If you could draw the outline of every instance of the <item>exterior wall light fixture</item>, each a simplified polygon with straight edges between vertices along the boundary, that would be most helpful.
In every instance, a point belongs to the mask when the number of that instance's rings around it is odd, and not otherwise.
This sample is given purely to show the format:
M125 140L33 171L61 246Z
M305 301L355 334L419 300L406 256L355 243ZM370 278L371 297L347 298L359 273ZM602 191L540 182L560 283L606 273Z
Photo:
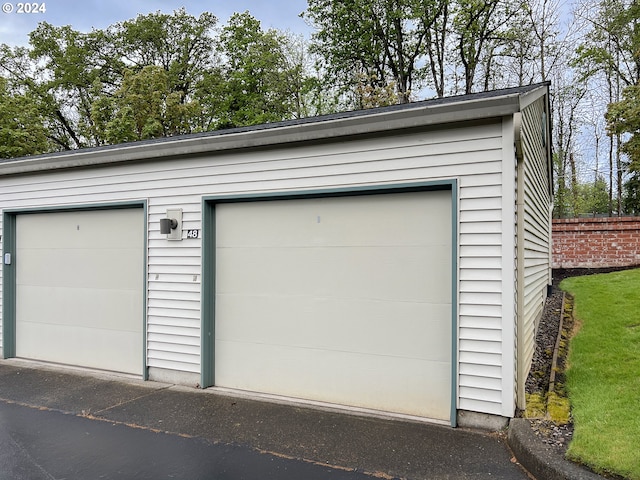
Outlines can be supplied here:
M166 211L166 218L160 219L160 233L167 236L167 240L182 240L182 209L171 209Z

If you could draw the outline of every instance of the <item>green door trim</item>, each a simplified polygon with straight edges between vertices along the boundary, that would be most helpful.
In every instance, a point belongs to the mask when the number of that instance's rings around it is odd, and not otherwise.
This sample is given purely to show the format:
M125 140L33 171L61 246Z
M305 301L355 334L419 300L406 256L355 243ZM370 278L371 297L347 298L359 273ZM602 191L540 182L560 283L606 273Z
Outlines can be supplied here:
M457 399L458 325L457 317L458 251L458 183L456 179L421 182L345 188L323 189L304 191L204 196L202 200L203 223L202 230L201 340L201 388L215 386L215 306L216 272L215 258L216 240L216 217L215 208L217 204L262 201L355 196L445 190L451 190L451 243L452 247L451 262L451 293L452 297L451 316L451 357L450 426L455 427L457 423ZM208 292L214 292L213 296Z
M143 212L144 227L143 242L143 258L142 287L143 291L142 332L143 343L142 348L142 376L144 380L148 380L148 371L146 363L147 337L147 295L148 287L147 283L148 219L148 208L146 200L111 203L87 204L69 206L37 207L22 209L7 209L3 211L2 244L3 257L2 314L2 353L4 359L16 357L16 286L15 253L17 249L16 238L16 219L18 215L81 211L132 209L141 208ZM11 255L11 261L9 265L4 262L4 257L7 253Z
M15 329L16 307L16 280L14 252L16 251L16 216L5 211L3 213L3 233L2 237L3 241L3 262L2 316L2 351L4 359L15 357ZM9 264L5 261L7 253L12 259Z

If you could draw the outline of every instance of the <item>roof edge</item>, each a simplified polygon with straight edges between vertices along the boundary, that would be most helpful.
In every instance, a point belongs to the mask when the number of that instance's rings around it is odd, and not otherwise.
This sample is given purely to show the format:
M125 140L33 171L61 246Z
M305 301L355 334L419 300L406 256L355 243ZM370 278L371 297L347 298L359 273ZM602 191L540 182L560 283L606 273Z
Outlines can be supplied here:
M72 168L77 168L180 157L190 155L215 154L239 149L261 147L274 147L309 141L326 140L349 136L362 135L500 117L513 114L521 109L528 99L535 100L548 90L548 84L538 84L527 87L425 101L408 104L320 117L311 117L298 120L238 129L213 131L208 133L165 138L153 141L144 141L19 158L0 162L0 176L14 175Z

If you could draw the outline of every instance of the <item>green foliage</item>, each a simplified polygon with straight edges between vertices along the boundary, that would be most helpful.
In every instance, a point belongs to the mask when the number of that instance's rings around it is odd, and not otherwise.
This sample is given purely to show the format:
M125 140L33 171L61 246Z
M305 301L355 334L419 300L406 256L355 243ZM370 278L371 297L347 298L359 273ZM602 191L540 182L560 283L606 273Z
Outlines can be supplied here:
M361 75L355 87L355 95L357 104L364 109L391 105L399 103L396 85L394 81L385 86L375 86L376 82Z
M299 39L275 30L264 30L248 12L235 14L221 27L213 14L189 15L184 8L170 14L154 12L83 34L69 26L55 26L44 21L30 35L30 47L13 49L0 45L0 73L32 104L48 134L44 150L78 148L148 138L270 122L355 108L366 108L410 101L416 90L430 83L439 97L445 94L445 83L452 80L454 93L459 91L460 77L469 92L480 70L485 79L482 88L489 88L489 78L498 78L496 56L506 56L505 44L515 39L518 29L510 25L518 12L527 10L521 0L453 0L311 0L304 17L316 27L311 50Z
M554 217L561 218L583 216L588 216L605 215L609 213L609 195L607 182L602 175L598 175L593 183L577 183L570 188L565 183L564 178L557 182L556 192L554 202Z
M167 74L167 80L172 91L179 92L183 99L192 94L198 82L219 60L216 54L217 42L213 35L217 20L215 16L206 12L197 17L187 14L184 7L170 15L159 12L146 15L140 15L134 19L115 24L107 29L109 35L113 40L113 49L125 68L121 69L121 75L128 69L136 71L149 66L161 67Z
M482 58L487 52L486 47L492 50L507 42L510 32L508 26L513 16L520 11L525 3L502 0L458 0L455 4L452 28L457 44L457 53L463 67L465 93L471 93L473 89L477 70Z
M574 65L580 68L582 75L582 80L586 79L599 72L604 73L612 78L616 77L626 86L637 84L640 79L640 5L637 1L621 0L600 0L598 7L598 15L593 19L594 27L585 38L585 42L579 45Z
M640 215L640 172L633 171L625 183L624 187L623 198L624 212L628 215L633 215L637 216Z
M585 35L577 50L571 65L577 69L579 83L596 83L593 89L610 103L606 117L610 148L608 161L612 176L610 180L616 190L615 198L612 191L612 204L611 211L624 212L626 206L622 203L624 179L627 168L619 151L636 158L631 158L631 164L637 161L638 147L634 132L638 129L634 125L634 118L637 114L637 86L640 81L640 3L635 0L599 0L592 5L586 4L582 7L585 11L584 18L588 21Z
M70 149L103 144L102 138L91 136L92 119L91 115L92 103L106 92L95 88L96 82L105 83L113 80L117 62L110 57L109 37L102 32L94 31L87 34L78 32L68 26L56 27L43 21L30 35L30 48L29 57L33 60L35 73L31 79L23 79L23 85L40 101L42 110L52 131L52 137L63 149Z
M250 125L299 117L309 111L305 103L314 88L321 89L306 77L300 46L291 38L274 30L262 31L259 22L247 13L234 15L222 30L217 30L217 19L210 12L194 17L182 9L171 14L153 13L115 24L105 29L82 33L69 26L57 27L43 21L30 35L30 48L12 48L0 45L0 71L15 88L0 115L0 121L9 124L17 121L9 114L20 104L24 115L34 116L33 125L43 126L50 141L41 142L35 132L31 143L23 141L20 148L15 148L19 133L15 128L11 130L12 141L5 140L3 155L21 155L61 149L71 149L189 133L225 127Z
M628 162L624 165L631 175L624 184L623 197L623 205L625 214L640 214L640 88L640 84L626 87L623 92L622 101L609 104L607 111L605 115L608 130L611 135L620 135L623 140L620 149L627 156Z
M553 212L554 218L566 218L569 214L570 189L565 177L566 166L563 161L564 160L562 152L554 151L552 158L552 162L555 181L555 190Z
M318 55L330 81L353 95L352 106L356 108L368 107L371 99L359 96L360 91L384 92L391 85L395 86L398 103L405 103L415 96L415 92L426 86L432 87L438 97L443 97L446 92L461 93L498 88L509 73L506 66L520 61L518 80L520 85L546 79L549 69L537 67L545 64L541 56L553 50L549 47L554 31L543 18L544 27L539 27L537 18L526 16L531 10L530 3L522 0L310 0L305 16L316 29L312 37L312 51ZM528 76L521 72L527 68L535 72ZM535 28L545 28L542 32Z
M216 16L206 12L197 17L187 14L183 8L170 15L158 12L146 15L140 15L134 19L116 24L106 29L112 41L112 47L121 65L119 72L118 87L109 95L105 95L95 102L92 110L97 135L101 133L108 143L114 143L183 134L201 130L203 113L198 96L204 82L208 81L217 69L216 40L212 35L217 22Z
M0 158L10 158L36 154L46 150L49 146L46 129L36 103L29 96L11 90L6 79L0 77Z
M622 101L610 104L605 115L609 132L613 134L627 134L628 138L622 145L622 151L628 155L630 162L630 169L633 171L640 171L640 85L632 85L624 89Z
M109 143L117 143L176 135L190 132L192 120L200 111L197 103L183 101L181 92L172 90L169 73L160 66L145 66L138 73L131 70L126 71L121 87L116 91L113 97L104 97L94 103L92 114L97 127L104 131L104 135Z
M275 30L262 30L260 23L247 12L235 14L221 27L213 14L189 15L184 8L170 14L155 12L85 33L43 22L30 35L30 47L13 49L0 45L0 74L24 97L46 130L47 142L35 142L39 150L72 149L140 139L264 123L355 108L368 108L406 102L424 85L434 86L437 95L492 88L505 72L498 60L521 54L520 67L539 63L532 45L534 19L529 3L521 0L310 0L304 17L316 27L311 50L299 39ZM545 29L539 41L544 43L552 30ZM575 198L570 208L576 209Z
M329 76L337 82L351 88L366 79L372 90L385 89L393 83L397 90L398 101L402 103L409 102L413 87L419 87L418 62L425 57L425 43L429 30L442 14L446 0L309 0L305 16L316 28L313 38L313 51L322 57Z
M575 207L576 215L590 215L607 214L609 209L609 199L608 186L604 177L600 174L596 179L594 183L585 183L576 185L577 193L577 197L578 201Z
M294 107L295 92L290 90L291 81L301 73L297 66L288 65L288 60L283 47L286 43L285 37L274 30L265 32L261 29L260 22L247 13L235 14L230 18L228 25L223 28L220 38L221 50L226 61L223 71L226 80L221 89L219 127L225 128L273 122L289 118Z
M571 293L575 300L575 316L581 323L580 331L571 339L567 377L567 386L571 402L575 429L573 439L567 452L570 457L588 465L600 472L612 473L636 480L640 479L640 457L637 453L640 424L637 414L638 396L640 389L640 322L637 315L640 310L640 298L637 294L637 287L640 282L640 269L613 273L569 278L561 282L561 288Z

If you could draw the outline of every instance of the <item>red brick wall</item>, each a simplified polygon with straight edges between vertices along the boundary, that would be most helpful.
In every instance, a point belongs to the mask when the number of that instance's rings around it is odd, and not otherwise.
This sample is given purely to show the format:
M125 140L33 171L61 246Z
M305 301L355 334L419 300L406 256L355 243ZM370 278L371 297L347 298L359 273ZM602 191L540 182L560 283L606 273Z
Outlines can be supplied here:
M609 218L592 218L554 219L552 225L552 268L589 268L620 267L640 264L640 217L611 217Z

